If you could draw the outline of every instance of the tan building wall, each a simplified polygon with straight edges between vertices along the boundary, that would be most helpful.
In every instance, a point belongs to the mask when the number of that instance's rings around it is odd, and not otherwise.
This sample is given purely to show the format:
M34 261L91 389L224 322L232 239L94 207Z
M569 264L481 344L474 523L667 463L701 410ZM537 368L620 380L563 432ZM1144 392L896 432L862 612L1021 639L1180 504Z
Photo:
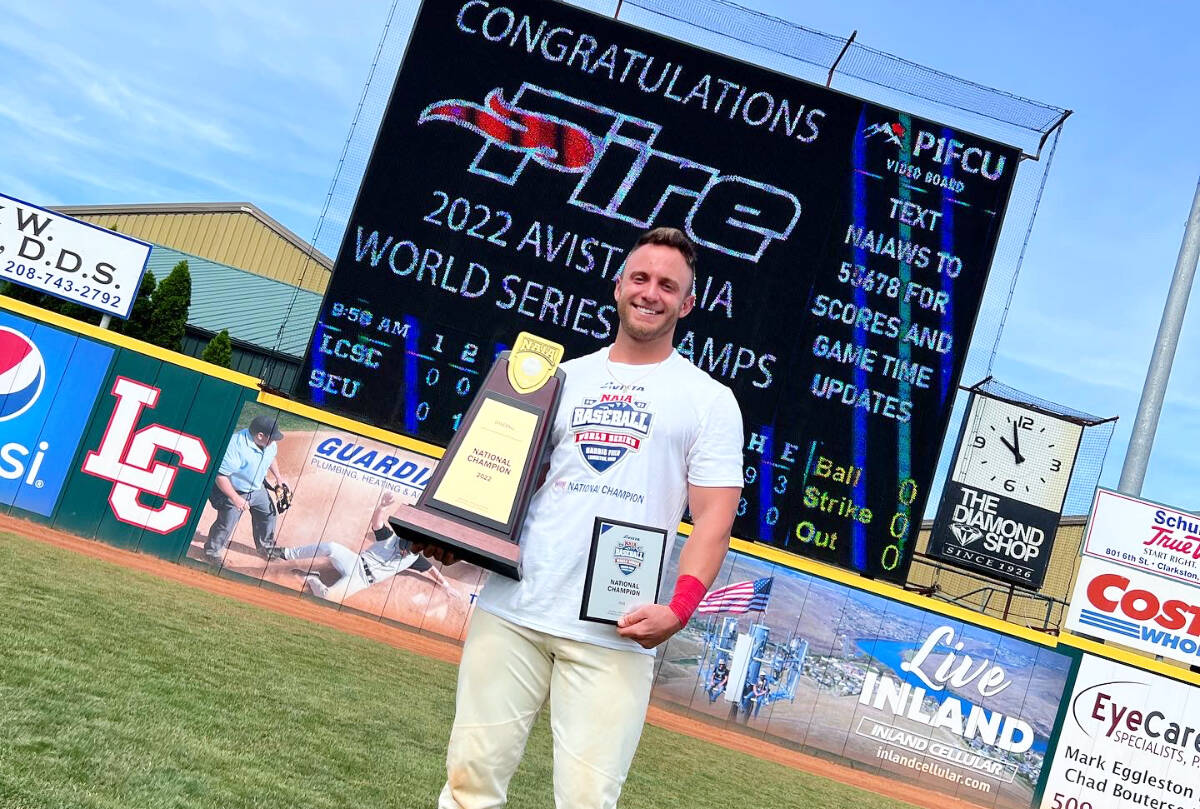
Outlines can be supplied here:
M1058 527L1045 580L1039 595L1014 587L1011 603L1008 603L1008 585L921 557L928 547L931 523L925 522L918 537L917 552L908 579L910 589L935 587L934 598L954 600L962 606L1002 619L1008 605L1008 621L1039 630L1048 627L1054 630L1061 625L1079 564L1079 556L1086 520L1083 516L1063 517Z
M314 250L295 234L249 203L215 203L211 204L187 204L76 206L57 208L59 212L138 238L320 293L326 290L333 266L329 258Z

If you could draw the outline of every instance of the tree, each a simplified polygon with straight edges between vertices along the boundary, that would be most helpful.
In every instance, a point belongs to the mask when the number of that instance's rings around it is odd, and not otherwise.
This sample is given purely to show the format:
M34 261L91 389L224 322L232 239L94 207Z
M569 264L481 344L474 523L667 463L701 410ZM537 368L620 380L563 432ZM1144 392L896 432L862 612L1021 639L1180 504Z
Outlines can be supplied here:
M145 340L173 351L181 351L186 326L191 294L191 283L187 260L180 260L162 282L157 284L151 297L153 307Z
M11 282L4 282L0 293L10 298L38 306L53 311L57 311L58 300L29 287Z
M10 282L4 282L0 287L0 294L62 315L93 324L99 323L101 316L99 312L73 302L60 299L40 292L32 288Z
M232 350L232 345L227 328L223 329L220 333L214 336L206 346L201 356L201 360L226 368L231 368Z
M152 295L156 287L156 279L152 271L147 270L143 277L128 320L120 322L114 321L112 325L113 330L137 339L146 340L150 326L150 321L153 310Z

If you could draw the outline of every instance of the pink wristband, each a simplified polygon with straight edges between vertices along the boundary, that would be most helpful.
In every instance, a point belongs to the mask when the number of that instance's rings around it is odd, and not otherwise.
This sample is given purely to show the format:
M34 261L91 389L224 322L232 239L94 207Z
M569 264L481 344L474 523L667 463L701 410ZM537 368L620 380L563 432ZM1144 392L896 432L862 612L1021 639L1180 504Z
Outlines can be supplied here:
M707 588L700 580L693 576L685 574L678 577L673 596L669 604L670 608L683 626L687 625L692 615L707 592Z

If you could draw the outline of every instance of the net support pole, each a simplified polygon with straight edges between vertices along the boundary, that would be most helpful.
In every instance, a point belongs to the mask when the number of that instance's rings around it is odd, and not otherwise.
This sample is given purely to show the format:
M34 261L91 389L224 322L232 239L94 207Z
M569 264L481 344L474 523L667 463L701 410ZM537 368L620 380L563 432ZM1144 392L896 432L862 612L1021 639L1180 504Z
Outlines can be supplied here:
M1140 496L1176 349L1200 253L1200 182L1198 182L1164 309L1125 458L1118 487L1119 492L1133 496Z

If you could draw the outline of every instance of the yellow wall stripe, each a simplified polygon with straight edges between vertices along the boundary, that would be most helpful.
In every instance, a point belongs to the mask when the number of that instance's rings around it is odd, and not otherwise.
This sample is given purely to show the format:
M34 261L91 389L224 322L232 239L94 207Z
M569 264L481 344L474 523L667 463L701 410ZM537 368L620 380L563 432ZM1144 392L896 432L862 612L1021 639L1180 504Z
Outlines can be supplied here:
M258 397L258 403L273 407L341 429L422 454L434 459L440 459L444 453L443 448L390 431L369 425L301 403L262 391Z
M1064 631L1059 638L1061 644L1079 649L1097 657L1106 658L1150 672L1195 685L1200 685L1200 675L1187 669L1150 658L1112 645L1101 643Z
M952 619L959 620L1053 649L1057 644L1056 639L1047 633L1010 623L968 609L957 605L923 596L894 585L864 578L853 573L802 557L770 546L733 539L730 546L738 552L783 565L831 581L856 589L869 592L923 609Z

